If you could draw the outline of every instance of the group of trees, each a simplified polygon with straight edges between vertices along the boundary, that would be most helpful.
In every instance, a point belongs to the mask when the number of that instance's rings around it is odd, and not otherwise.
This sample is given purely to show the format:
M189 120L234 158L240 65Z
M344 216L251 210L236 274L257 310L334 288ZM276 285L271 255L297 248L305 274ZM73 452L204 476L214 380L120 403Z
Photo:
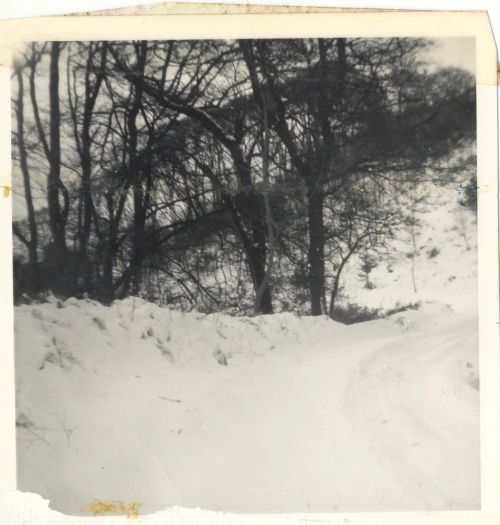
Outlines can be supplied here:
M86 295L106 303L131 294L207 311L272 313L275 309L334 315L342 271L354 253L376 254L406 215L401 199L408 185L412 187L439 173L443 180L468 162L457 153L475 141L475 82L470 74L455 68L429 69L422 63L423 49L431 43L418 39L331 39L208 41L69 42L32 43L17 57L13 82L13 157L19 176L16 206L21 217L12 224L18 250L14 260L16 299L50 290L59 296Z

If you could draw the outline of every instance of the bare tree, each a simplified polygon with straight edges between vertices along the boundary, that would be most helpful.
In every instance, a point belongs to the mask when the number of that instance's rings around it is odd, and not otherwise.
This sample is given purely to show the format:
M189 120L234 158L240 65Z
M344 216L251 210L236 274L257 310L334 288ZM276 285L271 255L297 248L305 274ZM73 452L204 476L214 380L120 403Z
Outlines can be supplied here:
M94 112L97 100L106 71L107 57L107 42L95 43L77 43L74 55L68 50L66 67L69 111L73 127L75 144L80 161L81 174L77 218L77 230L79 245L79 272L83 274L86 290L91 288L91 273L88 249L92 223L95 213L92 195L92 174L95 162L93 158L93 139L91 134L93 125L95 125ZM83 88L83 101L80 108L76 72L82 68L84 69ZM96 55L100 56L97 64L95 59ZM81 61L85 62L82 66Z
M15 71L18 84L18 94L15 105L17 128L17 144L20 168L21 168L29 231L29 236L23 234L20 227L15 222L13 225L13 230L16 236L26 245L28 252L28 258L30 270L30 292L35 293L39 291L40 287L40 279L38 259L38 233L31 186L31 176L28 161L28 156L25 138L24 89L23 68L20 64Z

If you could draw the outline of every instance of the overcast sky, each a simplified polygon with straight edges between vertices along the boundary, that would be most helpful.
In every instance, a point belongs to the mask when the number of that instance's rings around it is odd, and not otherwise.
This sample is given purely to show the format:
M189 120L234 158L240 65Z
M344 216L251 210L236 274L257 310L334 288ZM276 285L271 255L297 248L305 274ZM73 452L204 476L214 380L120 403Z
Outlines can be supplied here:
M429 61L434 62L439 66L450 66L463 68L475 75L475 38L453 38L438 38L434 40L435 45L429 53L427 57Z

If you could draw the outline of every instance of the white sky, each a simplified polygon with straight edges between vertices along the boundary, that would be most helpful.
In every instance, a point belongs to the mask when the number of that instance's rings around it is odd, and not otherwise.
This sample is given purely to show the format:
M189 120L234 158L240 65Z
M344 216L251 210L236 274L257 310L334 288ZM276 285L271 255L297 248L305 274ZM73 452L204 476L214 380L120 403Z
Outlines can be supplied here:
M435 46L429 54L427 58L439 66L450 66L463 68L475 75L475 38L438 38L434 40Z

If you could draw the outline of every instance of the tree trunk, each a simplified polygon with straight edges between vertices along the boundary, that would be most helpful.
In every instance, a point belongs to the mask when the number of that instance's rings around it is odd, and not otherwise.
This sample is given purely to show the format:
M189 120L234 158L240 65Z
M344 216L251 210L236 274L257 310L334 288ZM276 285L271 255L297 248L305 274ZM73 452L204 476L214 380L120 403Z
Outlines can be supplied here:
M335 303L338 295L340 282L340 277L343 269L352 252L351 251L346 258L342 259L340 264L335 275L330 299L329 310L329 317L334 320L335 307Z
M309 265L309 285L311 305L311 315L316 316L323 314L325 300L324 296L325 280L324 242L324 226L323 217L324 195L316 188L310 186L308 193L308 219L309 241L308 253Z
M267 237L266 214L262 195L258 194L252 187L252 190L248 190L248 194L245 198L245 204L241 210L241 214L244 218L244 224L250 225L251 231L250 243L244 244L247 258L251 271L255 293L260 295L260 304L259 313L264 314L272 314L273 312L271 291L269 285L269 278L266 279Z
M103 286L100 292L102 299L105 303L111 303L114 298L114 286L113 275L114 261L116 253L117 238L115 213L114 206L114 201L112 193L108 192L105 197L109 220L109 229L103 252Z
M103 289L99 291L101 297L103 302L109 304L115 299L113 277L114 248L110 242L106 248L104 255L103 270Z
M265 241L261 243L247 255L247 257L253 267L253 272L254 288L256 293L255 310L256 313L265 314L273 314L272 298L269 283L269 278L266 278L266 248Z
M92 43L87 48L88 57L87 58L85 78L85 96L81 137L81 174L80 197L82 221L79 233L80 248L80 272L83 276L86 290L89 291L92 287L92 275L91 266L88 256L88 243L90 238L93 209L93 203L91 189L92 161L92 141L90 132L92 123L95 105L105 71L107 46L106 43L102 43L101 48L99 72L93 86L90 81L90 76L93 65L92 55L93 55Z
M264 280L266 272L266 261L267 253L265 227L265 223L262 219L264 216L264 211L260 200L260 196L253 189L243 193L241 199L230 197L225 197L230 210L235 228L242 243L245 255L246 262L249 268L252 280L254 291L257 293ZM261 292L260 309L260 314L273 314L272 295L269 287L266 283ZM250 234L247 230L250 224ZM244 199L244 203L240 202Z
M66 245L65 234L65 218L59 202L59 195L61 187L60 172L61 153L60 148L60 118L59 95L59 68L58 64L60 52L60 42L53 42L51 47L50 62L49 90L50 112L50 141L49 172L47 182L47 194L50 226L53 238L55 250L56 264L63 271L65 264Z
M273 221L270 200L269 162L269 151L270 135L268 127L268 95L266 94L263 101L263 110L264 136L262 152L263 186L263 195L265 211L265 216L267 225L268 257L263 277L256 290L255 303L255 313L272 313L271 296L269 286L273 270L274 261L275 245ZM267 292L268 297L266 297L267 304L263 305L264 294ZM263 311L265 307L269 311Z
M143 82L147 50L147 43L143 40L137 50L136 81L133 88L135 92L131 109L127 121L129 136L129 176L131 176L133 181L133 201L134 205L133 220L133 240L132 255L130 265L130 277L127 281L125 288L128 289L131 283L131 293L136 296L140 294L142 260L143 256L144 234L146 211L144 204L145 199L143 185L143 170L140 164L137 149L138 138L137 119L142 104Z
M15 72L18 80L18 93L16 113L17 119L17 130L20 168L22 173L25 199L30 236L27 243L30 278L30 292L35 293L40 291L40 278L38 262L38 236L35 213L31 189L31 184L24 133L24 88L22 71L19 69Z
M91 176L92 166L91 153L90 120L85 114L83 118L82 141L81 170L82 174L80 193L80 197L83 209L83 217L80 235L80 250L82 257L86 258L87 252L87 248L90 235L91 220L92 214L91 185Z

